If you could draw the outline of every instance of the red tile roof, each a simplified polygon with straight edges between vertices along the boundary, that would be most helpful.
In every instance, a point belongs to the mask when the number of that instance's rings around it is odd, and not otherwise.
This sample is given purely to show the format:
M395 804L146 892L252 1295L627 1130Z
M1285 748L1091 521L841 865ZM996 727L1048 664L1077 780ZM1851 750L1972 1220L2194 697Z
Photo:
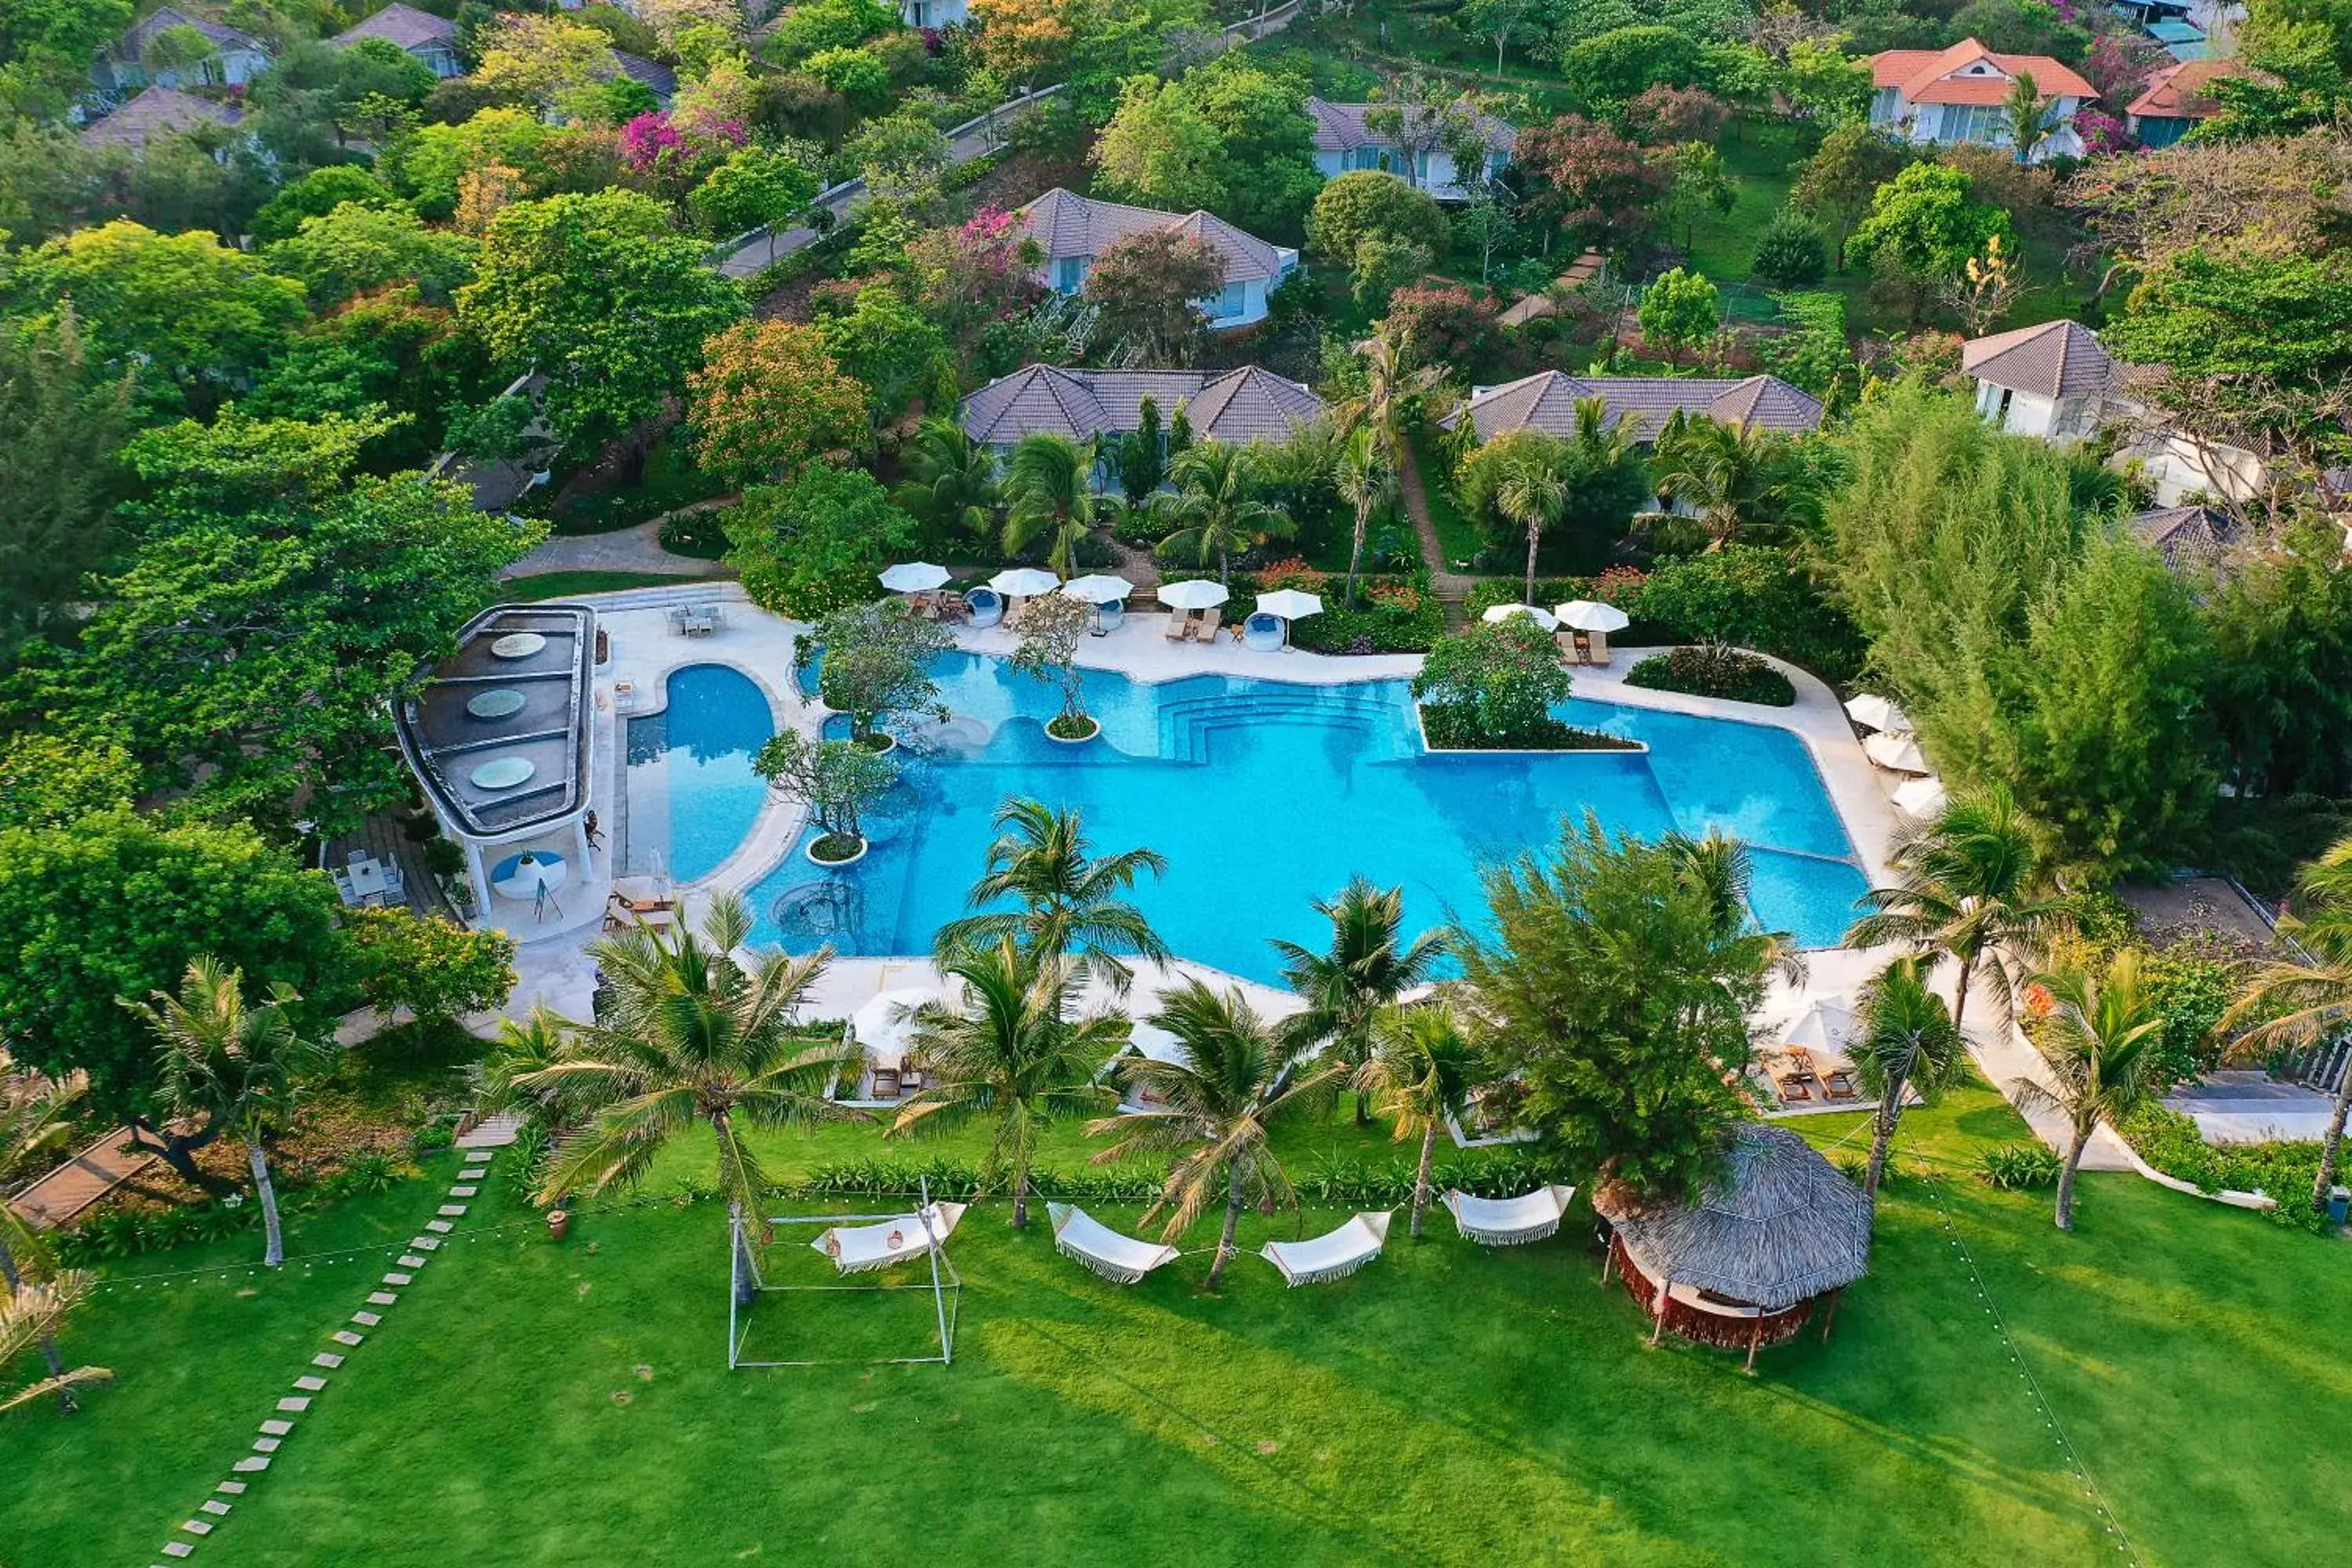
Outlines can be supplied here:
M2098 96L2095 87L2061 61L2048 56L2000 54L1990 50L1971 38L1940 51L1889 49L1871 58L1875 88L1896 88L1905 100L1914 103L1958 103L1998 102L2007 93L2006 79L2031 73L2040 92L2047 97L2071 96L2091 100ZM1982 89L1977 81L1947 79L1981 60L2000 74L2000 91L1990 98L1979 96Z
M2152 74L2146 89L2127 106L2126 114L2137 117L2201 120L2218 113L2221 105L2206 91L2216 79L2227 77L2252 78L2257 74L2233 58L2190 60L2173 64Z

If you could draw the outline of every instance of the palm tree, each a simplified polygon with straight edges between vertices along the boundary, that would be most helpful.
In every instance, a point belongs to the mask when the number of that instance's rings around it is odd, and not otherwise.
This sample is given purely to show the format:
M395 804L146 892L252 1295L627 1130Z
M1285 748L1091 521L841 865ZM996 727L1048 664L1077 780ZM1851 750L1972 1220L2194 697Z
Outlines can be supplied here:
M1752 929L1749 898L1753 873L1752 853L1746 842L1711 829L1699 837L1671 830L1659 842L1674 858L1682 879L1704 893L1711 912L1710 936L1722 942L1743 939L1759 950L1759 966L1780 971L1792 984L1802 979L1805 970L1802 952L1792 933Z
M1294 1194L1268 1138L1273 1124L1310 1108L1344 1070L1335 1065L1296 1077L1298 1053L1253 1010L1236 987L1220 994L1190 976L1159 996L1160 1009L1149 1020L1177 1037L1178 1061L1139 1060L1128 1070L1158 1092L1165 1108L1102 1119L1089 1125L1088 1135L1118 1134L1117 1142L1096 1156L1096 1163L1109 1163L1146 1151L1177 1152L1160 1198L1145 1217L1172 1209L1164 1235L1172 1245L1223 1191L1225 1212L1217 1254L1205 1284L1214 1290L1233 1254L1239 1216L1247 1204L1295 1204Z
M2304 949L2311 963L2279 959L2256 964L2248 977L2246 990L2221 1020L2221 1030L2242 1029L2231 1045L2237 1053L2284 1046L2304 1048L2335 1044L2352 1029L2352 837L2337 842L2305 872L2301 882L2306 910L2283 923L2282 929ZM2337 1178L2347 1114L2352 1111L2352 1066L2347 1066L2336 1083L2311 1200L2314 1209L2322 1208ZM2259 1017L2266 1021L2246 1028L2246 1020Z
M1543 531L1558 522L1564 515L1569 497L1566 477L1556 465L1531 458L1513 461L1495 493L1495 504L1504 517L1525 529L1527 544L1524 603L1533 604L1538 546Z
M2074 965L2033 976L2032 983L2050 994L2056 1007L2032 1039L2052 1072L2051 1088L2021 1079L2011 1085L2011 1099L2022 1109L2047 1108L2065 1116L2070 1130L2055 1200L2055 1224L2061 1230L2072 1230L2075 1174L2090 1137L2102 1121L2120 1121L2151 1097L2152 1049L2165 1022L2145 994L2139 950L2127 948L2114 954L2102 975Z
M1009 1173L1013 1197L1013 1226L1027 1224L1031 1167L1040 1134L1048 1124L1071 1112L1107 1108L1116 1097L1098 1079L1106 1063L1128 1037L1129 1020L1110 1012L1066 1021L1076 990L1068 963L1022 952L1008 937L986 951L960 953L943 966L942 974L961 984L961 1005L927 1004L915 1013L909 1047L922 1058L929 1075L926 1087L902 1107L889 1131L894 1135L957 1123L974 1116L992 1117L995 1125L984 1165L989 1177Z
M1380 889L1358 876L1335 899L1317 901L1312 908L1330 924L1329 944L1319 953L1281 939L1270 942L1282 961L1286 984L1307 1003L1307 1010L1286 1023L1291 1040L1303 1048L1324 1043L1334 1058L1350 1069L1361 1069L1372 1052L1372 1022L1381 1010L1396 1004L1404 992L1429 982L1448 951L1444 931L1433 929L1402 943L1402 887ZM1358 1125L1368 1123L1369 1090L1360 1089L1355 1110Z
M1026 435L1014 447L1006 470L1004 491L1009 505L1002 542L1008 554L1017 554L1040 537L1050 537L1047 564L1066 581L1073 572L1076 545L1093 525L1097 499L1092 483L1097 455L1094 444L1050 433Z
M1896 886L1869 889L1864 900L1872 910L1847 931L1844 945L1861 949L1893 942L1906 944L1917 955L1935 953L1953 961L1958 969L1951 1017L1961 1027L1973 980L1985 978L2005 1020L2013 1001L2014 979L2005 948L2035 949L2066 921L2064 903L2042 894L2039 857L2028 823L2005 786L1994 785L1953 798L1939 817L1898 840L1888 858L1899 875Z
M2002 117L2010 132L2017 163L2028 163L2032 153L2052 134L2055 121L2056 100L2041 96L2036 81L2030 72L2020 72L2013 79L2002 107Z
M735 956L752 932L750 910L739 897L715 898L698 931L680 925L669 933L642 925L589 944L586 952L604 975L603 1007L595 1023L570 1025L555 1060L512 1076L517 1089L593 1113L583 1131L551 1160L537 1196L541 1203L639 1181L670 1142L698 1124L708 1124L715 1144L719 1188L736 1220L751 1213L768 1182L743 1129L774 1129L856 1115L827 1099L829 1089L856 1059L856 1048L831 1037L814 1041L795 1027L795 1009L832 960L829 947L800 959L772 951L745 963Z
M81 1089L37 1077L8 1078L5 1053L0 1053L0 1191L12 1190L16 1177L70 1137L70 1126L64 1112ZM28 1278L47 1271L49 1261L48 1248L30 1224L10 1205L0 1201L0 1283L11 1296L25 1288ZM52 1381L63 1378L67 1371L51 1335L36 1336ZM60 1384L57 1390L61 1409L69 1413L76 1408L70 1384ZM0 1366L11 1358L0 1352Z
M946 417L927 417L905 449L906 478L897 488L894 498L903 509L942 536L960 531L985 538L994 533L1001 496L996 455L988 446L972 440L957 419Z
M1401 471L1404 467L1400 433L1403 405L1412 398L1436 386L1444 378L1443 367L1419 364L1410 325L1384 318L1360 350L1366 378L1364 392L1339 404L1334 412L1338 427L1349 432L1360 427L1372 430L1390 468Z
M93 1284L90 1275L79 1271L66 1271L42 1282L11 1283L0 1296L0 1370L4 1370L37 1345L47 1359L48 1375L28 1386L12 1391L0 1385L0 1414L53 1393L58 1396L61 1408L70 1413L77 1407L70 1393L75 1387L110 1380L114 1374L106 1368L89 1365L67 1370L56 1353L54 1343L70 1312L89 1295Z
M249 1007L244 1000L242 970L226 969L207 956L190 962L177 996L157 990L149 1005L126 1004L147 1021L160 1041L159 1097L172 1117L205 1116L243 1141L266 1229L265 1267L280 1268L284 1258L282 1226L264 1142L291 1109L295 1079L331 1060L334 1046L305 1037L295 1026L291 1010L301 998L283 981L271 984L268 1002Z
M1686 418L1679 411L1671 416L1654 445L1658 491L1694 508L1714 550L1731 541L1743 529L1783 531L1817 515L1818 498L1802 466L1793 461L1785 439L1747 426L1727 426L1703 416Z
M1930 1105L1964 1073L1967 1058L1965 1041L1941 998L1928 988L1916 957L1894 960L1864 989L1859 1000L1860 1031L1850 1048L1864 1091L1876 1096L1873 1142L1864 1181L1865 1195L1874 1201L1908 1090L1915 1090Z
M1398 474L1368 426L1349 434L1333 473L1339 492L1354 509L1354 523L1345 602L1352 605L1371 516L1393 507L1399 493Z
M1421 1139L1409 1235L1419 1240L1430 1195L1435 1140L1447 1119L1465 1115L1472 1092L1495 1074L1475 1043L1479 1028L1470 1015L1448 1000L1440 999L1414 1006L1385 1008L1372 1024L1374 1052L1353 1077L1360 1092L1369 1090L1381 1113L1394 1118L1394 1136L1398 1141L1419 1133Z
M1231 556L1235 550L1246 550L1271 537L1287 537L1296 526L1285 510L1258 498L1257 462L1252 447L1206 440L1184 449L1171 464L1169 477L1175 489L1153 496L1148 505L1171 528L1166 542L1172 550L1194 549L1203 565L1213 555L1219 563L1220 581L1229 585Z
M1097 858L1092 854L1081 812L1055 810L1034 799L1013 798L1002 805L993 822L998 835L987 852L987 869L968 895L968 906L976 910L1004 898L1017 899L1022 909L973 913L948 922L937 932L934 949L944 965L961 952L985 950L1010 937L1027 953L1052 959L1075 959L1071 973L1078 984L1099 973L1122 994L1133 982L1128 954L1160 962L1171 955L1141 911L1125 899L1142 873L1165 874L1166 859L1156 851L1140 847Z

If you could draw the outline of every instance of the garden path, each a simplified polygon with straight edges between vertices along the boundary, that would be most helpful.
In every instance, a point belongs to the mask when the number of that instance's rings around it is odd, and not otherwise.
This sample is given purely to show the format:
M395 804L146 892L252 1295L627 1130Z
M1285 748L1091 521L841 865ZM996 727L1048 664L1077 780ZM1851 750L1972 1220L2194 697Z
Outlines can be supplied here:
M1460 606L1475 579L1449 570L1433 521L1425 488L1411 442L1403 444L1399 479L1399 495L1414 526L1423 561L1431 574L1433 587L1438 598L1447 605L1449 623L1458 623L1461 618Z
M117 1127L80 1150L10 1200L9 1206L37 1230L62 1225L156 1161L155 1156L124 1145L131 1134L128 1127Z
M558 572L601 571L674 574L682 577L709 577L719 572L717 562L675 554L663 548L658 537L662 518L630 527L595 534L551 536L541 545L501 573L506 579ZM721 502L710 502L680 510L706 510Z

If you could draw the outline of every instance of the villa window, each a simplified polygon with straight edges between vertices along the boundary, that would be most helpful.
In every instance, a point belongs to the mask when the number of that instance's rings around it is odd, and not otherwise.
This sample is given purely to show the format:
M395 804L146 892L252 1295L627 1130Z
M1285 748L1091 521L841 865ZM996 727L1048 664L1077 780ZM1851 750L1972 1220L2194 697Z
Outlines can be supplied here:
M1240 316L1245 308L1245 286L1238 282L1227 283L1213 299L1207 311L1211 319L1216 321L1229 320Z
M1939 137L1942 142L1991 144L2005 142L2009 138L2009 128L2005 106L1997 104L1948 105L1944 110Z
M1870 123L1885 124L1894 121L1898 116L1899 89L1893 87L1877 89L1874 97L1869 112Z
M1066 295L1077 293L1083 286L1090 257L1063 257L1055 259L1055 265L1054 288L1059 292Z

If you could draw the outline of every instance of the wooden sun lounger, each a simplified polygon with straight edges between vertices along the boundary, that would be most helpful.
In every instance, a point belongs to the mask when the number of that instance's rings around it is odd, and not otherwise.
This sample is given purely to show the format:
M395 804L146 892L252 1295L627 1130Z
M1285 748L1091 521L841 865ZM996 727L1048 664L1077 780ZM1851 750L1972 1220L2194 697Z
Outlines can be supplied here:
M1167 640L1177 641L1188 640L1191 635L1191 618L1187 613L1171 610L1169 615L1169 622L1165 635Z
M1195 640L1204 643L1211 643L1215 640L1222 616L1221 609L1212 606L1203 612L1198 626Z

